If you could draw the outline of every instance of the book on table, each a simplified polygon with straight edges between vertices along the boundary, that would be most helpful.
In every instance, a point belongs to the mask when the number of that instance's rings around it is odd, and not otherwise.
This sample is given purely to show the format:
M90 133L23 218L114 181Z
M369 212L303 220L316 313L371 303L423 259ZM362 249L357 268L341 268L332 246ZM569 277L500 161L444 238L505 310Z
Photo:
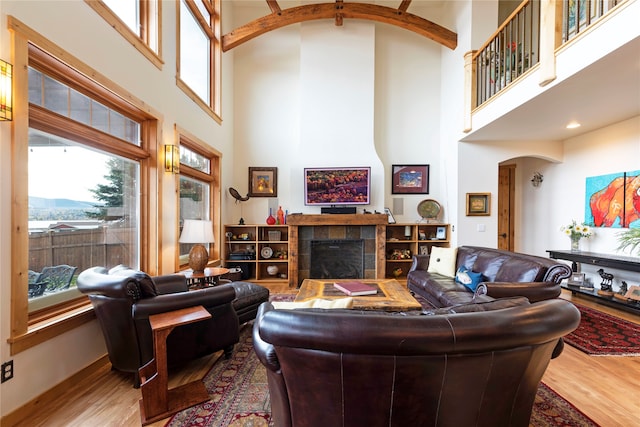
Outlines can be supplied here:
M354 296L373 295L377 293L377 287L358 281L351 281L349 282L338 282L334 283L334 287L338 289L346 294L350 296Z

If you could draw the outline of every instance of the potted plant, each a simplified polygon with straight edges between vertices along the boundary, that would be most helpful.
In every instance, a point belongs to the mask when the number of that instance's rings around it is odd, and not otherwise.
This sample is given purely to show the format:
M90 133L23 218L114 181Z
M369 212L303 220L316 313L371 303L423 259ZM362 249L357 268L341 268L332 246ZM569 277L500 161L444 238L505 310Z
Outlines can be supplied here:
M622 251L629 249L632 255L633 255L635 251L637 255L640 256L640 228L631 228L627 230L618 234L618 239L619 245L617 250Z

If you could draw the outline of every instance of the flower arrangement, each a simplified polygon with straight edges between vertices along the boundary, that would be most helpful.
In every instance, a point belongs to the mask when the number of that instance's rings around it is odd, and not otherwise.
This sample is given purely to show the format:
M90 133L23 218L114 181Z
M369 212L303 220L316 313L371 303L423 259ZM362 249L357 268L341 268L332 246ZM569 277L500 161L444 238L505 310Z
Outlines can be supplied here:
M572 220L572 222L568 225L561 227L561 231L566 235L572 239L588 238L592 236L593 232L591 228L587 225L583 223L579 225L576 220Z

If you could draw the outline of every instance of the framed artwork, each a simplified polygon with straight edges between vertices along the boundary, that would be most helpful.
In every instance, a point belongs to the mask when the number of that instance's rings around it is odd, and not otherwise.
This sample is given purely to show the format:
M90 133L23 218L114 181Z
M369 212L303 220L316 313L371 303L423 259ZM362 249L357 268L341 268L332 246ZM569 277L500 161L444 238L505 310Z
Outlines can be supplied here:
M277 197L277 167L249 167L249 197Z
M384 210L388 217L388 223L391 224L395 224L396 222L396 221L390 209L388 208L384 208Z
M626 228L640 228L640 212L631 202L640 189L640 170L634 170L603 175L586 177L585 206L585 224L597 227Z
M580 273L574 272L570 277L568 280L567 284L571 286L581 286L584 284L585 278L585 273Z
M446 239L446 227L442 226L443 227L438 226L436 230L436 239L442 240Z
M640 301L640 286L635 285L631 286L630 286L626 294L625 293L625 298L630 299L637 301Z
M490 193L466 193L466 216L490 216Z
M392 165L392 194L429 194L429 165Z

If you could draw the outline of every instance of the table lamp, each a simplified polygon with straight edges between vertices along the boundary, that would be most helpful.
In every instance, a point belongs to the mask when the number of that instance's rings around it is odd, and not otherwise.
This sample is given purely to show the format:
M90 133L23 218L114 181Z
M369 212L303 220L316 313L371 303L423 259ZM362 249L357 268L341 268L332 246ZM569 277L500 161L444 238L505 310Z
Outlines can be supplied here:
M197 220L185 219L182 231L179 240L180 243L195 243L189 253L188 263L194 274L204 274L204 269L209 261L209 257L207 249L203 244L207 244L214 243L213 226L212 221L204 220Z

